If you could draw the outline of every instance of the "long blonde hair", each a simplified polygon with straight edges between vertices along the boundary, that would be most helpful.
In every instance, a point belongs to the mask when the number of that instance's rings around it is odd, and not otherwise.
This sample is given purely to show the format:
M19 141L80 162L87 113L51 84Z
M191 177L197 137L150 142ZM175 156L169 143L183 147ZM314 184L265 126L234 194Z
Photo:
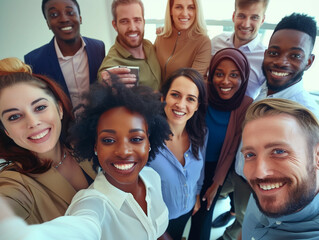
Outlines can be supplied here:
M192 26L190 27L189 36L191 38L195 35L199 34L202 35L207 35L207 31L206 24L203 13L202 8L201 0L193 0L195 7L196 11L195 20ZM164 37L170 37L173 31L173 25L171 15L171 10L173 6L174 2L174 0L168 0L167 3L164 22L164 27L163 31L160 35Z

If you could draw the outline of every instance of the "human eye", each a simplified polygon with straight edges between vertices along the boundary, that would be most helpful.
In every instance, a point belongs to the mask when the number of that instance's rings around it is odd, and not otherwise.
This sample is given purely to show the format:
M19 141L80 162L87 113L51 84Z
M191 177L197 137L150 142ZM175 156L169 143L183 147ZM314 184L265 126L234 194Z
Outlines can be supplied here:
M254 153L250 152L243 152L244 158L246 162L246 160L250 160L256 155Z
M195 5L190 5L188 8L188 9L193 10L195 9Z
M137 18L136 17L135 22L142 22L142 19L141 18Z
M250 18L255 21L256 21L260 19L261 18L257 15L254 15Z
M174 98L178 98L179 96L179 94L177 93L171 93L170 95Z
M105 138L101 138L101 142L106 145L109 145L115 142L115 140L113 138L109 137L103 137Z
M245 17L245 15L240 13L238 15L237 13L237 18L242 19L246 18Z
M74 14L76 13L72 10L73 11L67 11L67 15L72 16L76 15Z
M193 97L188 97L187 100L191 102L196 102L196 99Z
M223 77L224 74L220 72L215 72L215 76L219 77Z
M274 57L279 55L280 54L276 51L272 50L267 50L267 55L271 57Z
M118 22L121 24L127 24L128 22L128 20L126 19L122 19Z
M35 111L38 112L45 110L47 107L46 105L40 105L36 107L35 106Z
M8 117L8 121L14 121L19 119L19 117L20 119L22 115L20 114L13 114Z
M133 143L140 143L144 141L144 137L138 136L137 137L133 137L129 140Z
M293 53L292 55L291 53L291 58L296 59L301 59L302 58L302 54L297 53Z
M50 12L49 17L51 18L55 18L59 16L59 13L57 12Z
M232 73L231 72L230 77L234 78L238 78L239 75L236 73Z
M275 149L271 152L275 155L284 155L288 153L283 149Z

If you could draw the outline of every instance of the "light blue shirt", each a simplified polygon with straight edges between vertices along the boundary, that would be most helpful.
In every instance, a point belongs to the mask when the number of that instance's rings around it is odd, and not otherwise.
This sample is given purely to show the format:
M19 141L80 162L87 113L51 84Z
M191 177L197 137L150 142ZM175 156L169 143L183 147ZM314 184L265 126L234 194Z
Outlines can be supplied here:
M260 212L252 195L251 195L245 215L243 224L242 233L242 239L247 240L288 240L303 239L319 240L319 194L317 194L313 200L304 208L302 210L295 213L277 218L271 218L266 216Z
M203 163L205 158L206 144L205 142L204 148L200 148L199 155L199 159L196 159L192 152L192 146L184 153L185 165L183 166L177 159L174 154L170 151L166 145L162 148L160 150L152 161L147 164L154 169L161 177L161 183L163 199L168 208L169 214L169 219L175 219L191 211L196 202L196 195L199 194L202 186L204 174L203 169Z
M264 58L264 54L266 47L262 44L259 34L255 38L248 43L238 48L240 50L245 54L250 64L250 75L246 92L246 95L250 96L251 98L255 99L259 92L262 84L266 81L265 77L262 71L262 63ZM234 43L234 33L223 33L211 39L212 49L212 55L215 55L216 52L224 48L235 48Z
M267 96L268 88L265 82L262 86L261 92L255 101L256 103L256 101L268 98L278 98L291 100L296 102L304 106L310 110L311 110L314 115L319 119L319 106L312 95L305 90L303 86L303 80L302 80L297 83L281 91ZM236 160L235 165L236 173L240 175L245 178L244 173L243 175L244 161L244 157L242 153L241 152L242 144L242 140L241 142L236 155Z

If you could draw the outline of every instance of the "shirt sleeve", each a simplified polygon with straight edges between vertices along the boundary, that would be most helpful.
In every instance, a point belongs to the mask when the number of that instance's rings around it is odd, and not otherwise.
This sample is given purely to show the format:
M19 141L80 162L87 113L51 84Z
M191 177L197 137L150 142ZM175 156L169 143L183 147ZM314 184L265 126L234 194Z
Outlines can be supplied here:
M192 68L196 69L199 72L204 76L208 75L207 74L207 71L210 63L211 57L211 43L209 38L207 36L203 41L197 53L192 65Z
M197 195L199 195L201 191L203 184L205 171L205 167L206 151L207 146L209 131L207 127L207 132L206 132L204 144L202 148L200 149L201 153L203 160L202 158L203 164L203 166L201 170L200 177L197 183Z

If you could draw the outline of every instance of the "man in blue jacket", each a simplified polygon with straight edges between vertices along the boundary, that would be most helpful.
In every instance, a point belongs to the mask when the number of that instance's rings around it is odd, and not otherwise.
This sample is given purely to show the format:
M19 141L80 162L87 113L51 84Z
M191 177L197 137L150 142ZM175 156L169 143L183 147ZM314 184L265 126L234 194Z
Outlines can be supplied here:
M76 0L42 0L42 11L49 28L54 34L53 40L39 48L32 51L24 56L25 62L32 66L33 73L43 74L48 76L58 82L71 99L73 107L81 103L80 96L89 90L89 85L96 80L98 69L102 62L105 56L105 47L103 42L98 40L88 38L80 36L80 24L83 22L80 14L80 8Z

